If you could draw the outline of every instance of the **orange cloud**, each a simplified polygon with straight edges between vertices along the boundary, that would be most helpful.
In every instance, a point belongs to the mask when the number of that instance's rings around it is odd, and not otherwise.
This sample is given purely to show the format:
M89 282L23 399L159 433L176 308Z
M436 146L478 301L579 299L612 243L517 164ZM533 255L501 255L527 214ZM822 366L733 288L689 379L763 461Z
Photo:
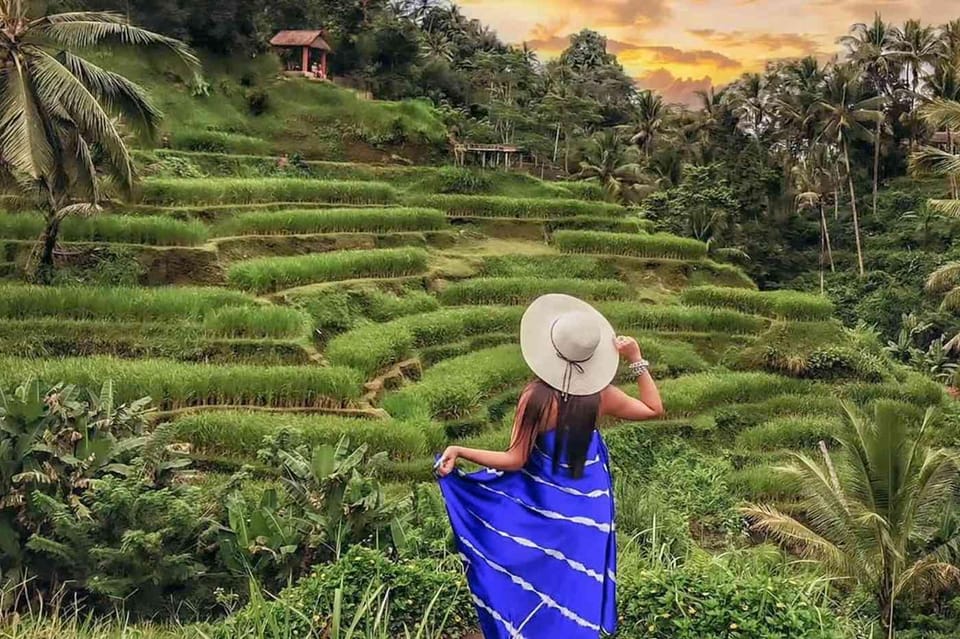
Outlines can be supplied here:
M806 34L796 33L785 33L751 32L736 30L723 32L712 29L690 29L686 32L715 46L731 48L759 48L766 51L773 52L787 49L795 51L800 55L816 55L820 53L820 44L812 37Z
M664 68L658 68L635 78L636 85L642 89L649 89L663 96L664 100L669 103L682 104L693 107L696 103L695 92L699 90L707 90L714 84L710 76L704 76L700 78L686 78L676 77L668 70Z
M741 63L718 52L707 50L683 50L670 46L639 46L629 51L630 57L636 54L632 52L640 52L641 57L646 58L646 62L652 64L662 64L669 65L673 64L697 66L710 66L720 69L737 69L741 67Z

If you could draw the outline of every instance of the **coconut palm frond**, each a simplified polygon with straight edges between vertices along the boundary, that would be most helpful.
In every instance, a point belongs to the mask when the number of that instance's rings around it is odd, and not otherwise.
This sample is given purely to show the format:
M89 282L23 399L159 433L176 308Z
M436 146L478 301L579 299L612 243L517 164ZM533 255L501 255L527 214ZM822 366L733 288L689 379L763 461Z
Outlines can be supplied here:
M941 303L941 309L948 311L956 311L960 310L960 286L955 286L945 294Z
M950 129L960 129L960 102L940 98L936 98L921 106L919 111L922 118L931 126Z
M33 180L40 180L54 171L57 142L52 138L44 111L44 107L30 75L26 61L19 55L14 54L9 60L0 105L0 156L17 171Z
M933 210L946 216L953 217L960 217L960 200L940 200L934 199L932 200L928 200L928 206Z
M943 176L960 175L960 156L934 147L922 146L909 157L909 169L912 174L918 176L928 175Z
M941 266L928 276L925 286L926 290L936 293L944 291L955 286L960 275L960 262L951 262Z

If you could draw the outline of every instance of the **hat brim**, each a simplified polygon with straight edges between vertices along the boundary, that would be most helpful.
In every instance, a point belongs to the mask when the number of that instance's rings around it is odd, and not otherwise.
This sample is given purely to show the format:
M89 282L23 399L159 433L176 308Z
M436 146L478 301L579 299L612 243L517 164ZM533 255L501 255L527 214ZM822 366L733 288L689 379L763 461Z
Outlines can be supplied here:
M575 370L569 384L568 394L577 396L592 395L602 390L614 380L618 368L619 354L616 348L616 333L607 319L589 304L577 298L563 294L546 294L533 301L523 314L520 326L520 344L523 357L534 374L550 386L561 391L566 367L557 354L550 337L549 328L557 317L567 312L589 312L597 317L601 332L600 341L592 357L581 364L583 371Z

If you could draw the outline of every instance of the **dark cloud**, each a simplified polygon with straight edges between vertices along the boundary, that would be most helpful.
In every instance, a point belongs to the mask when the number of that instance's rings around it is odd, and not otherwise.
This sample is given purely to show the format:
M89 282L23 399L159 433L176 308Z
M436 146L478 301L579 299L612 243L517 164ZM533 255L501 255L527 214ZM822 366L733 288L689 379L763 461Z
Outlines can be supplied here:
M694 106L697 102L695 91L700 90L708 90L713 84L712 80L708 75L701 78L677 78L665 68L658 68L634 79L640 89L649 89L661 94L666 102Z
M653 54L650 64L677 64L694 65L709 64L721 69L736 69L742 66L740 62L715 51L705 50L683 50L668 46L639 46L634 49Z
M792 33L749 32L736 30L723 32L712 29L691 29L687 32L716 46L728 47L759 46L770 51L778 51L784 49L795 49L806 55L814 55L819 53L819 43L808 34Z

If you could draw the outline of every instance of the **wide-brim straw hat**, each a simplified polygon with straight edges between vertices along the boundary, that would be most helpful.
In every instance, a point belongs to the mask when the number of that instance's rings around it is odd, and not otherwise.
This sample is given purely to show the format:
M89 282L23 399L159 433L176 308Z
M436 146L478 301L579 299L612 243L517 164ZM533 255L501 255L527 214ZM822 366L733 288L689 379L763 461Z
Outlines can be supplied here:
M599 392L613 381L616 375L619 360L614 329L602 314L587 303L577 298L562 294L546 294L533 301L523 314L520 327L520 344L523 357L535 375L565 396L584 396Z

